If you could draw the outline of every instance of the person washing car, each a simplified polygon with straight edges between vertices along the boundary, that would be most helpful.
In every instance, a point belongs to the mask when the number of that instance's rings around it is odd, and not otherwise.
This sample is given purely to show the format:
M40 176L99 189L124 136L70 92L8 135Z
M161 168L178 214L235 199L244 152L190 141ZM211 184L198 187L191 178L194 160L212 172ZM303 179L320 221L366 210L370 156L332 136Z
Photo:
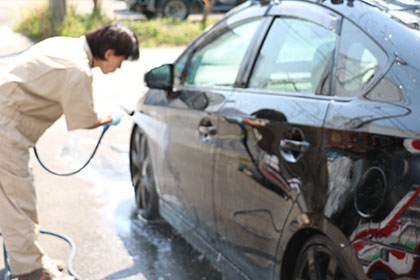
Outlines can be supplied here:
M56 37L47 39L33 46L19 57L0 77L0 224L0 228L7 251L12 275L22 280L75 279L59 271L57 262L50 260L38 243L39 227L36 206L36 195L31 173L28 167L29 159L29 148L34 146L39 138L60 116L64 114L68 130L83 129L92 129L106 124L115 125L119 123L121 115L98 118L93 106L92 89L92 67L99 67L104 74L114 72L127 59L136 60L139 56L138 38L128 27L116 22L112 22L90 31L80 38Z

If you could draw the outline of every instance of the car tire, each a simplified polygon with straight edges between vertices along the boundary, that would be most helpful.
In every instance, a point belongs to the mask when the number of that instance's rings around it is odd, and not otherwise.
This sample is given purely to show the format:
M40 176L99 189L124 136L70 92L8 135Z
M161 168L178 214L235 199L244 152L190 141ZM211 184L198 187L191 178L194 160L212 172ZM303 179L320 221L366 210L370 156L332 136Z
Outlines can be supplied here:
M179 19L186 19L188 16L190 12L190 6L188 1L186 0L163 0L161 4L160 10L163 17L171 17Z
M317 235L307 240L299 253L293 275L293 279L315 279L319 280L323 279L336 280L340 279L353 280L351 273L343 255L341 254L339 249L326 237L322 235Z
M131 178L135 193L135 198L136 204L139 210L139 214L145 219L149 220L159 218L158 195L156 190L150 150L149 150L147 138L141 128L135 125L132 131L130 143L130 166Z

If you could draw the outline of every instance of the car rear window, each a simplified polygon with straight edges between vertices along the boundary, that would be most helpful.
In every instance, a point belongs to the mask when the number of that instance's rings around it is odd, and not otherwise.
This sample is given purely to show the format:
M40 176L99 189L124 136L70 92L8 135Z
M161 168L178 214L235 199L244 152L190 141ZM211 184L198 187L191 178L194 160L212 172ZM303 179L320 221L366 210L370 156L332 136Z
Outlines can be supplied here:
M338 96L349 97L354 96L364 89L372 79L377 77L386 64L388 58L385 52L369 37L357 27L347 20L344 20L341 35L338 52L338 58L336 64L335 86L333 88L333 93Z

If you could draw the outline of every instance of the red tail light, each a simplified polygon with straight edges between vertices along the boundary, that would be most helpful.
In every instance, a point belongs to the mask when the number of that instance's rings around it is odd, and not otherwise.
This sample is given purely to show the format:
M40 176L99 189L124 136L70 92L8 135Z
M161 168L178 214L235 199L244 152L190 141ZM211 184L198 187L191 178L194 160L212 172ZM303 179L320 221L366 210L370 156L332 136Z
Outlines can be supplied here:
M411 153L420 153L420 140L418 139L405 139L403 143L406 150L410 152Z

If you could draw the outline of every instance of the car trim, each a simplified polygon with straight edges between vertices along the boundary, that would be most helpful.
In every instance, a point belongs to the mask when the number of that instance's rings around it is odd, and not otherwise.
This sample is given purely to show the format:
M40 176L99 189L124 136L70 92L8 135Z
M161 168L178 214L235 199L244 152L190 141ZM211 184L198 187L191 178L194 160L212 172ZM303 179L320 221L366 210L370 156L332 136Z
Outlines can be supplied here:
M335 12L330 9L330 8L311 1L295 1L287 1L277 2L270 10L268 14L271 16L281 16L296 17L300 19L305 19L323 26L328 29L337 33L339 26L339 22L342 16ZM307 6L312 5L312 8Z
M261 23L257 30L256 35L253 39L244 57L244 59L238 72L237 79L234 85L234 87L242 88L246 88L248 84L249 78L252 72L258 55L265 39L274 19L271 17L263 17Z
M239 92L243 91L248 93L262 95L271 95L284 96L288 96L297 98L314 99L329 100L333 99L332 96L327 95L323 95L311 93L293 92L289 92L274 90L255 88L238 88L234 90L238 92Z

